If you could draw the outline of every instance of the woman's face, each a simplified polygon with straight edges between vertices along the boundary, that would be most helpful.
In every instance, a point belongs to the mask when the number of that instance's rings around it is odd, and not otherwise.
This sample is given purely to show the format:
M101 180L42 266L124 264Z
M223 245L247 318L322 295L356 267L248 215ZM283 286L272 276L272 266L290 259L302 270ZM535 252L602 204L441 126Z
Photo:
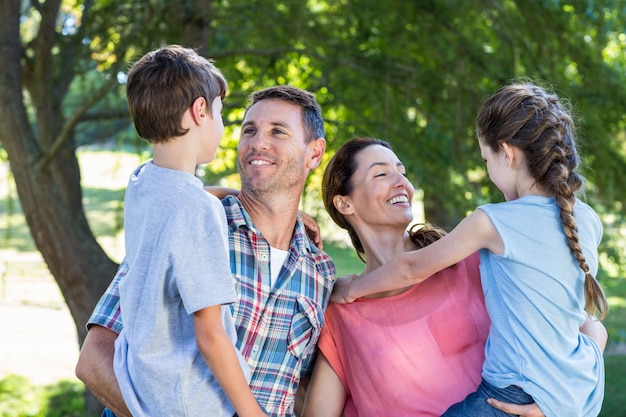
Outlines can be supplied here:
M358 227L358 222L373 226L392 226L406 228L413 218L411 207L414 192L414 188L405 175L405 168L394 152L384 146L376 145L371 145L358 152L356 156L357 168L351 179L353 186L351 194L345 198L350 207L351 221L354 227Z

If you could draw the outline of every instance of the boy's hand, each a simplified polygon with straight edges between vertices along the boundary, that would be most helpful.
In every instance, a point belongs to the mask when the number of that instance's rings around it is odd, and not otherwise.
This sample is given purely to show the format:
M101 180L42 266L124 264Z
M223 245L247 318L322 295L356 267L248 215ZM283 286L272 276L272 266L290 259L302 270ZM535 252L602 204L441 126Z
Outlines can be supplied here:
M323 245L319 226L313 217L303 211L299 211L306 231L309 238L321 251L323 249Z

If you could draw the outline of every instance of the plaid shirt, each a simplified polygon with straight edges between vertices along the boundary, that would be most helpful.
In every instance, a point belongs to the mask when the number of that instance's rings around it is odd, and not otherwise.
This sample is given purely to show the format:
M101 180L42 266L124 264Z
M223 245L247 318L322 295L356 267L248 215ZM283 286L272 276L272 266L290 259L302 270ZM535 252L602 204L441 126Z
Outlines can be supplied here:
M298 219L287 257L274 286L270 288L270 245L254 225L236 197L224 198L223 203L228 221L231 270L235 279L239 302L233 305L233 314L238 336L237 346L252 369L251 390L261 405L272 416L292 416L295 402L295 394L301 377L309 377L312 371L315 348L324 320L324 312L329 300L335 276L335 267L329 256L315 247L307 237L302 221ZM98 324L119 333L122 327L119 306L118 284L127 271L127 265L123 262L110 286L100 300L87 325Z

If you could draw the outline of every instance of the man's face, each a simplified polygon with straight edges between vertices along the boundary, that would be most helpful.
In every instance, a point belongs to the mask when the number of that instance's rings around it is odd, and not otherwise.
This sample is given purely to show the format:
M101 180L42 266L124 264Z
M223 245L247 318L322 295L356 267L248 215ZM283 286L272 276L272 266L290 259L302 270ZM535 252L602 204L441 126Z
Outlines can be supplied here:
M237 159L239 172L242 180L242 189L257 195L276 192L283 192L296 187L300 193L311 167L309 161L311 152L310 145L305 144L305 134L302 111L300 106L278 99L266 99L258 102L249 108L242 125Z

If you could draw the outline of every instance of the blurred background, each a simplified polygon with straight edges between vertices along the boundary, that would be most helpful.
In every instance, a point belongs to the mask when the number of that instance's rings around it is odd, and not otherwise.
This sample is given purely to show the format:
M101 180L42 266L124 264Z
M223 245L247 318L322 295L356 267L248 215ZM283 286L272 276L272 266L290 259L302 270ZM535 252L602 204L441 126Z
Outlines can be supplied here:
M0 0L0 245L0 416L79 416L97 412L98 405L72 373L89 314L113 276L124 251L121 237L124 188L131 168L150 158L149 148L137 137L128 118L125 100L126 72L132 62L156 47L172 43L192 47L215 61L229 82L230 93L224 103L225 134L216 161L197 172L209 184L239 187L234 158L246 99L251 92L275 84L289 84L315 92L326 119L327 151L323 165L310 176L301 207L319 221L327 250L338 264L339 275L360 271L361 265L347 243L345 234L331 225L320 198L321 175L326 162L343 142L354 136L373 136L389 141L405 164L409 178L417 188L415 205L418 216L449 230L476 205L503 198L490 183L475 142L475 116L482 102L501 85L524 76L553 90L570 103L577 123L586 185L584 197L601 216L606 230L600 249L601 270L597 276L609 298L611 310L604 322L610 333L606 357L607 387L603 416L626 416L623 390L626 385L626 281L624 277L626 246L625 209L626 185L626 0L387 0L181 0L175 3L161 0Z

